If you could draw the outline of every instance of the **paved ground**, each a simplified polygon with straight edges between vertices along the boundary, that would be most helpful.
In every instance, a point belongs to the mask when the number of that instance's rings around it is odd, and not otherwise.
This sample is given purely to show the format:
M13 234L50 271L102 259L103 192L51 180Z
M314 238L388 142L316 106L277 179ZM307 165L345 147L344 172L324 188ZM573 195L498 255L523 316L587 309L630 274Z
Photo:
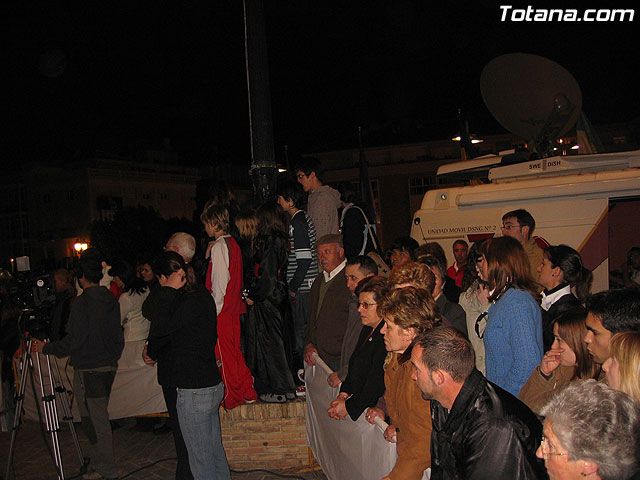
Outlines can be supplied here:
M175 463L175 452L171 434L155 435L150 433L131 430L134 420L126 420L124 426L114 431L114 441L116 457L120 472L120 478L136 480L149 479L174 479ZM57 476L37 422L26 422L17 432L12 474L10 478L17 480L55 480ZM283 478L295 478L309 480L327 480L321 470L312 470L308 468L269 473L263 472L244 473L240 472L232 472L232 479L237 480L269 480ZM62 425L59 435L62 456L66 479L75 478L79 472L79 461L70 431L67 425ZM4 478L6 470L11 436L11 432L0 432L0 478ZM87 455L88 448L82 433L77 429L81 446Z

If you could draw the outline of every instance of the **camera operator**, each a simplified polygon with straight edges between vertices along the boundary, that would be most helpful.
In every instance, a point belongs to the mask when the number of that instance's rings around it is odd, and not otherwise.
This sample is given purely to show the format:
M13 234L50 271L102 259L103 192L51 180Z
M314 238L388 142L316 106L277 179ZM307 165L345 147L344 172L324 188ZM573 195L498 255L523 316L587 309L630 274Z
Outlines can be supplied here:
M72 273L65 269L59 269L54 271L52 275L54 282L55 301L51 317L51 326L50 339L55 342L62 339L67 333L67 326L72 303L76 295Z
M84 475L84 479L118 478L118 473L114 458L112 434L107 409L110 394L117 367L124 345L123 332L120 323L120 311L118 303L108 289L98 285L103 275L101 263L92 258L80 258L78 277L83 293L73 301L67 327L67 334L63 339L50 343L33 339L33 351L46 354L52 354L59 357L70 356L70 363L74 368L73 390L82 416L82 427L91 444L91 471Z

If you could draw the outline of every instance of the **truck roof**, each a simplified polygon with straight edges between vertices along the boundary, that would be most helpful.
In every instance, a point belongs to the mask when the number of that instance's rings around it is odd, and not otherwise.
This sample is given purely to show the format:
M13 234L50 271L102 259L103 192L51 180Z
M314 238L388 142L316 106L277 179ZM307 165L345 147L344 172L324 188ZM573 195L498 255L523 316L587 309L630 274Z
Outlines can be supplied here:
M493 183L504 181L510 181L518 179L567 174L574 174L608 170L616 170L640 167L640 150L633 151L571 156L558 156L528 161L507 165L502 165L503 159L508 152L503 152L499 155L488 155L470 160L452 163L438 167L437 176L445 176L457 173L469 173L473 171L488 173L488 179Z

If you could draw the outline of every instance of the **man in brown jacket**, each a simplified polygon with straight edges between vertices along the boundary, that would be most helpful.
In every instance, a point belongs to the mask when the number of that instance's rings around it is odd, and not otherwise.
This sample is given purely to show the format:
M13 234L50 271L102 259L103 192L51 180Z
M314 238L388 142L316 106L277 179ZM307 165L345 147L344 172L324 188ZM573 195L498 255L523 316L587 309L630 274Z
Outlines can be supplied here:
M347 284L345 272L346 263L341 234L329 234L321 237L317 240L318 258L323 270L316 278L311 288L309 304L309 316L304 339L305 346L304 353L305 362L314 366L313 353L317 353L334 371L340 367L341 350L346 327L349 310L348 305L351 294Z

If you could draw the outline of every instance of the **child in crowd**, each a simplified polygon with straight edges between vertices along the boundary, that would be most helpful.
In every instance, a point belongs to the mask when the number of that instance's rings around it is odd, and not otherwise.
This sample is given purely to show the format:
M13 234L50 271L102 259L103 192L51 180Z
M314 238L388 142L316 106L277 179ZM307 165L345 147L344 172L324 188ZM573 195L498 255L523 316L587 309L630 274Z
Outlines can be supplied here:
M243 286L242 257L240 247L229 233L229 211L223 206L215 205L210 202L205 207L200 217L208 236L215 238L207 252L210 259L205 285L213 297L216 305L218 340L216 346L216 355L226 389L223 404L225 408L231 409L244 403L254 403L258 398L253 386L253 378L246 364L240 348L240 315L247 311L241 296Z

